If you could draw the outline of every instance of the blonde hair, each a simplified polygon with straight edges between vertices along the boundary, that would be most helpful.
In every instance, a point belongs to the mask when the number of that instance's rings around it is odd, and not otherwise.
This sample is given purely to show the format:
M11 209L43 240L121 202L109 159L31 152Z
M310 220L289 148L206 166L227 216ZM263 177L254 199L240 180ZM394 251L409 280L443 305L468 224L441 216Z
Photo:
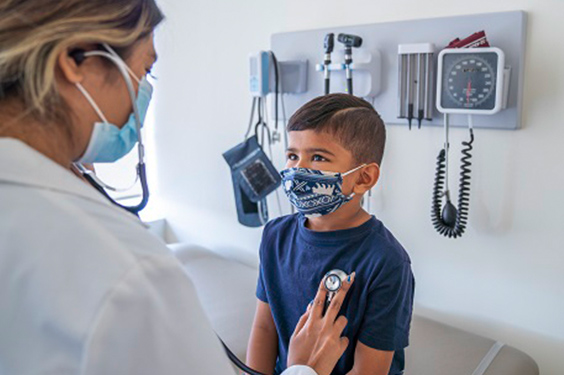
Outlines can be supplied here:
M154 0L0 0L0 102L8 98L18 98L26 108L26 112L43 121L69 122L69 115L65 104L57 93L55 82L55 72L58 56L67 49L80 43L89 43L96 44L107 43L125 58L136 41L150 34L162 20L163 16Z

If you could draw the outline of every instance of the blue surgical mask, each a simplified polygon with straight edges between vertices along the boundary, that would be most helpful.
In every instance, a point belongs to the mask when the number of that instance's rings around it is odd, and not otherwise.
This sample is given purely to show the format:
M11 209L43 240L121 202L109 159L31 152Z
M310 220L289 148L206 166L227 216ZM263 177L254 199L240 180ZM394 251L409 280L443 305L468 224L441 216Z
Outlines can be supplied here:
M95 123L93 129L89 143L84 154L77 162L82 163L109 163L117 161L129 153L133 148L139 139L138 131L134 114L131 114L126 124L120 128L108 121L92 98L79 82L77 86L103 121ZM134 76L139 83L139 87L135 103L137 107L141 122L141 126L143 126L147 111L149 106L153 91L152 86L144 76L140 81Z
M302 214L307 217L317 217L335 212L344 204L352 200L355 194L345 195L342 191L342 187L343 177L356 171L365 166L366 163L345 173L331 172L322 171L304 168L290 168L281 172L282 179L285 192L289 199L291 204Z

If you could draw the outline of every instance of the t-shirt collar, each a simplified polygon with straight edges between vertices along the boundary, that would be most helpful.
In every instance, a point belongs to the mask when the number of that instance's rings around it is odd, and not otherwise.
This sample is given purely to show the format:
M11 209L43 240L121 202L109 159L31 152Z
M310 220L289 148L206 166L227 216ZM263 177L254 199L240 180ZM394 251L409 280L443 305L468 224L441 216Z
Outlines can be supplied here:
M308 229L305 225L307 219L301 213L298 218L298 232L304 241L314 244L340 244L344 241L351 240L364 236L374 229L378 221L375 216L372 215L369 220L357 227L347 229L332 231L315 231Z

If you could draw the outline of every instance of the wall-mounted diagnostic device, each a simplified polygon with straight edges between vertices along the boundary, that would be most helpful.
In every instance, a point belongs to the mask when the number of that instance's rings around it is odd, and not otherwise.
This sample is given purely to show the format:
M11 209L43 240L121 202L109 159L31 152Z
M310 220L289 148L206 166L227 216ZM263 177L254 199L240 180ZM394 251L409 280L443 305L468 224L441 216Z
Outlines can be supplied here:
M330 75L331 71L329 68L331 64L331 55L333 51L334 47L334 33L329 33L325 36L324 43L324 53L325 51L323 64L324 70L324 94L327 95L330 93Z
M409 113L409 103L413 105L412 124L418 125L421 109L423 109L422 128L443 126L443 115L435 108L438 55L443 48L474 50L489 46L488 39L504 52L506 64L511 66L511 78L503 80L509 87L509 94L503 98L508 100L506 107L494 115L476 117L474 123L475 128L483 128L503 130L516 130L521 127L522 115L524 65L526 58L527 13L520 11L504 12L409 20L337 27L333 26L314 30L285 32L272 35L271 48L281 60L298 60L305 59L316 62L309 65L307 93L286 96L286 108L289 115L293 113L306 102L327 92L348 92L347 83L344 44L338 41L340 34L362 37L362 43L359 48L351 47L353 61L349 66L355 95L371 102L387 126L401 125L407 129ZM451 114L450 119L451 128L467 126L465 115ZM409 73L413 97L409 101L407 89ZM420 102L430 104L420 109L417 100L418 95L424 99ZM422 78L417 79L420 70L423 66ZM329 42L333 33L333 51ZM407 69L408 63L413 71Z
M270 93L276 93L276 84L280 84L280 91L277 93L299 94L307 92L307 80L308 60L277 61L274 55L271 51L260 51L249 56L249 87L251 95L255 97L265 97Z
M279 109L279 100L284 105L282 94L287 93L302 93L307 91L307 60L278 61L276 55L271 51L261 51L249 57L249 87L252 98L251 113L244 141L224 153L224 158L231 168L238 219L241 224L250 227L258 227L264 225L268 219L267 195L275 192L280 213L282 211L277 189L280 184L280 177L273 163L272 145L282 139L278 131ZM271 93L273 100L274 129L272 130L266 115L267 99Z
M351 66L353 61L352 56L352 48L359 48L362 44L362 38L356 35L340 33L338 36L338 41L344 45L345 66L347 85L347 92L352 95L353 93L353 87L352 70Z
M439 88L437 92L437 107L441 113L462 114L494 114L500 111L503 105L505 56L501 49L493 47L484 48L445 49L439 53L438 66Z
M419 129L423 120L432 120L434 103L433 101L434 81L434 44L430 43L422 43L418 44L399 44L398 50L398 118L407 119L410 130L413 119L417 119Z
M374 97L379 94L381 86L381 56L378 50L362 48L363 44L363 40L361 36L344 33L339 33L336 40L344 46L344 49L335 51L334 55L339 54L336 58L332 55L334 48L335 33L327 33L324 38L323 43L324 58L322 63L316 64L315 69L324 74L324 88L323 93L326 95L330 93L333 86L333 92L345 92L353 95L353 73L358 86L355 90L355 95L366 98L370 97ZM331 74L332 72L341 73L338 79L334 79ZM356 48L355 57L353 63L353 48ZM339 58L342 62L333 62ZM345 80L341 80L343 71Z
M472 121L472 115L493 115L501 110L507 94L507 87L504 83L508 72L505 68L505 55L501 49L493 47L484 48L448 48L441 51L438 57L437 108L444 116L445 143L437 158L437 167L432 200L432 220L436 230L443 235L456 238L463 234L467 223L469 206L471 153L474 136ZM451 202L448 176L449 158L449 114L463 114L468 115L469 141L463 143L458 198L458 208ZM441 208L443 197L445 202Z

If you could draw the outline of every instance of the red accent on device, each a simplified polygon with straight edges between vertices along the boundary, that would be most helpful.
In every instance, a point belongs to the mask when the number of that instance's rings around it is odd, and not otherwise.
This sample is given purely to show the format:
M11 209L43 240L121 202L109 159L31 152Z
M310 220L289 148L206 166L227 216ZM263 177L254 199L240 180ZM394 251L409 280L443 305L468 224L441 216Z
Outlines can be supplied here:
M461 40L458 38L452 40L446 48L472 48L489 47L490 45L488 41L486 36L485 31L482 30L473 34L466 38Z

